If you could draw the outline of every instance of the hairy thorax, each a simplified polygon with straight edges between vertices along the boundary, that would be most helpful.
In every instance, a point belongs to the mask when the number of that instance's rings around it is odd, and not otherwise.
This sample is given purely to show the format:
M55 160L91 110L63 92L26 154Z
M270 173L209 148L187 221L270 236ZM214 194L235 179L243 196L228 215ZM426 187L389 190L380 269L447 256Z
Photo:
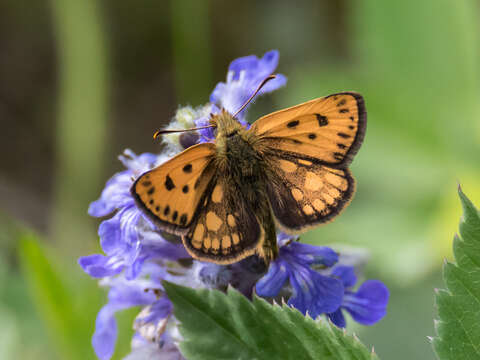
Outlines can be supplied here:
M256 182L262 177L261 174L263 168L262 163L262 156L257 150L255 145L259 139L252 133L248 131L235 119L228 112L223 112L212 118L212 122L215 122L217 126L216 145L217 152L216 157L217 167L222 170L222 173L227 174L236 182L240 181L243 183L252 181Z

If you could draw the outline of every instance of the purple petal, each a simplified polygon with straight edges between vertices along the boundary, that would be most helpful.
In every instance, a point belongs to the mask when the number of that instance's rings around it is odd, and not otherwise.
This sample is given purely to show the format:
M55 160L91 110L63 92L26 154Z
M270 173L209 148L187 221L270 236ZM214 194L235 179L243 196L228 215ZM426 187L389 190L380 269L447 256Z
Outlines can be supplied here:
M112 218L104 221L100 224L98 232L102 249L108 255L116 253L120 250L123 251L125 247L124 243L121 236L120 221L121 213L118 213Z
M99 199L91 203L88 210L89 215L97 217L102 217L107 215L114 211L115 209L120 208L132 200L129 189L132 184L132 172L127 170L117 174L107 181L106 185Z
M202 283L208 287L216 288L220 288L225 287L231 282L232 274L231 270L225 266L212 263L201 263L201 267L198 273L198 277Z
M290 282L294 290L293 296L289 299L288 304L292 305L304 314L308 311L311 316L315 318L322 313L331 313L335 311L340 307L344 293L344 288L342 284L339 280L321 275L317 272L306 267L301 266L297 266L291 271Z
M132 280L138 277L142 271L142 267L146 259L147 258L143 257L139 256L139 255L141 251L141 245L139 244L138 248L139 250L134 252L132 256L130 256L129 263L126 267L125 276L126 280Z
M121 234L125 243L135 246L138 241L138 237L137 224L141 216L143 216L142 213L135 205L131 204L132 205L126 207L119 211L120 224Z
M341 309L338 309L338 310L332 313L327 314L327 315L333 323L337 326L342 328L346 327L346 321Z
M279 54L276 50L268 51L261 60L254 56L243 57L235 60L230 64L226 83L218 83L210 97L210 102L224 108L229 112L233 114L237 111L254 92L259 85L266 77L274 72L278 64ZM280 75L275 79L270 81L258 94L261 95L274 90L286 84L286 76ZM244 120L247 107L236 116L240 120Z
M263 88L259 91L259 95L262 95L271 92L280 88L281 87L285 86L287 82L287 77L282 74L276 74L276 78L266 83Z
M208 142L212 142L215 138L214 128L208 128L197 131L200 135L199 143ZM204 116L194 120L195 125L198 127L206 126L210 124L210 116ZM217 114L222 110L214 104L217 102L211 104L210 114ZM223 90L221 89L226 85L223 83L219 83L215 89L214 92L221 94ZM211 96L213 96L213 92Z
M119 156L119 160L123 163L124 166L130 170L132 174L135 178L139 176L145 172L152 169L155 166L159 156L149 153L144 153L137 156L134 152L129 149L125 149L124 153Z
M385 316L387 303L389 298L389 292L387 287L381 282L377 280L367 280L359 288L356 293L351 294L346 292L342 305L352 316L355 321L365 325L371 325L375 323Z
M198 142L212 142L215 137L213 128L209 128L205 129L197 130L200 135L200 141ZM195 120L195 125L198 127L202 127L207 126L210 124L209 119L209 117L202 117Z
M338 256L335 251L328 247L316 246L308 244L297 242L292 242L286 247L299 262L310 265L323 265L329 267L334 265L338 260Z
M247 71L251 73L255 73L258 69L259 59L253 55L243 57L233 60L230 64L228 70L233 72L233 76L232 80L238 80L241 71Z
M152 258L161 258L174 261L180 259L190 258L191 257L186 250L182 243L172 243L162 239L160 235L157 234L159 240L155 243L148 242L144 239L141 240L142 244L142 256L146 256L147 259Z
M350 266L347 266L339 265L334 267L332 271L332 275L338 277L342 282L345 288L349 288L355 286L356 282L357 282L357 278L355 274L354 267Z
M149 323L156 324L157 322L166 318L171 314L173 310L173 306L169 299L164 295L158 300L153 303L150 307L148 313L142 317L138 317L134 320L137 322Z
M271 50L267 52L266 52L263 57L260 61L260 66L267 75L272 74L275 70L278 65L279 59L279 51L277 50Z
M142 173L150 169L155 165L158 158L157 156L149 153L142 154L138 156L130 150L126 149L123 154L119 158L128 170L118 173L108 180L104 189L99 199L90 204L88 212L91 216L100 217L108 215L116 209L119 209L133 202L130 192L130 188L133 183L132 178L136 178Z
M275 261L270 264L268 272L258 281L255 288L256 292L259 296L268 297L273 297L277 295L280 291L286 281L289 274L285 264L280 261Z
M280 232L277 233L277 244L280 248L286 245L286 243L287 243L292 240L295 241L298 239L298 236L286 234L286 233L280 231Z
M87 256L79 258L78 263L86 273L95 278L102 278L107 276L111 276L115 275L119 273L123 270L124 264L123 259L118 257L111 257L98 254Z
M117 324L114 316L116 312L133 306L150 304L155 301L155 295L145 292L142 287L138 286L123 285L114 287L109 291L109 301L100 311L97 316L95 331L92 338L92 342L96 355L102 360L110 359L114 351L117 334Z
M114 314L116 310L107 304L100 311L97 316L95 330L92 340L92 345L98 358L102 360L110 359L114 351L117 334L117 326Z

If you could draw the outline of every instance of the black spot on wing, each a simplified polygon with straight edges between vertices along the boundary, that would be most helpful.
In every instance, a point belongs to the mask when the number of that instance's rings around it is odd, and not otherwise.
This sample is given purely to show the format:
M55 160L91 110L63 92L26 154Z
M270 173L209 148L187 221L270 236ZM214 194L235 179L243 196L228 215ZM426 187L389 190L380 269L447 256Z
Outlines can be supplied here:
M317 134L311 133L308 135L308 138L312 140L316 139L317 136L315 135Z
M165 186L168 191L170 191L175 188L175 185L173 181L168 174L166 177Z
M155 189L155 187L151 187L147 192L148 195L152 195L154 193Z
M192 171L192 164L188 164L183 167L183 172L187 173L191 173Z
M184 193L188 193L189 189L188 185L184 185L186 186L183 186L182 191Z
M287 127L291 128L295 127L299 125L299 120L292 120L294 121L290 121L287 125Z
M328 118L326 116L319 114L315 114L317 118L320 128L321 127L328 125Z

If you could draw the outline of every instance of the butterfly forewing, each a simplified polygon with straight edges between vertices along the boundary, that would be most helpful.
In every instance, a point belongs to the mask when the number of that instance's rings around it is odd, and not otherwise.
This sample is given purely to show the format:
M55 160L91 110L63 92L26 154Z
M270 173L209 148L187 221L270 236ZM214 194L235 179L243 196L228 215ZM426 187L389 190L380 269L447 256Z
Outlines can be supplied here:
M186 235L182 237L185 247L192 256L200 260L211 261L220 264L229 264L240 260L254 253L262 235L260 227L254 213L247 203L232 186L228 186L224 177L218 175L218 181L213 181L209 188L205 193L200 210Z
M215 152L215 145L208 143L192 146L165 163L139 177L132 187L132 192L137 204L149 217L160 228L176 234L184 234L187 230L195 215L196 210L204 193L210 182L214 173L212 162Z
M348 165L360 146L366 130L366 113L363 98L358 93L346 92L332 95L307 102L287 109L281 110L265 116L256 121L252 126L252 130L262 138L263 145L296 156L313 159L313 161L337 167Z
M285 156L280 157L272 155L270 159L272 170L267 183L267 192L273 212L281 228L285 231L294 233L303 231L310 227L330 221L334 217L350 202L355 189L355 182L348 169L337 169L318 164L309 160Z

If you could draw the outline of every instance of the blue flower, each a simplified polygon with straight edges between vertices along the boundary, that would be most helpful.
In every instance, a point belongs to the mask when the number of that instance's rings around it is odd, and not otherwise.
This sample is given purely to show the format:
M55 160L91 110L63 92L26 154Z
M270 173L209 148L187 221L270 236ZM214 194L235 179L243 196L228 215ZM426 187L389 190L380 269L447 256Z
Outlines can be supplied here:
M134 279L139 273L143 262L149 258L158 256L173 260L190 257L181 243L175 244L163 239L154 229L153 225L143 215L136 205L129 191L134 179L144 172L154 167L158 161L158 156L151 154L143 154L137 157L131 150L126 150L124 154L120 159L128 169L113 176L107 183L99 199L91 204L89 210L90 215L100 217L108 215L114 211L117 211L113 217L101 223L98 232L102 249L106 255L96 254L79 258L79 263L83 270L91 276L98 278L115 275L125 270L127 279Z
M104 360L110 359L114 351L117 335L117 324L114 316L117 311L123 310L134 306L143 305L148 305L153 304L156 300L156 296L151 292L145 292L145 284L116 279L116 280L111 286L108 296L108 303L102 307L97 316L94 334L92 338L92 344L96 354L99 359Z
M227 75L226 83L222 82L218 83L210 96L210 101L213 105L211 111L212 115L217 113L223 108L233 115L243 105L267 76L273 74L278 64L279 53L276 49L268 52L260 59L253 55L239 58L231 62ZM285 76L278 73L276 78L270 81L260 90L259 95L271 92L285 85L287 80ZM206 129L199 131L202 137L201 141L212 141L214 135L212 129ZM237 115L237 118L243 125L248 126L245 117L248 106ZM195 122L197 126L208 126L209 118L205 116L196 120Z
M154 344L158 347L166 346L170 351L173 344L173 338L166 329L168 321L173 317L172 312L173 308L171 302L164 293L161 281L165 280L185 284L186 277L192 277L189 270L184 271L184 278L180 275L172 275L167 271L165 266L156 262L146 262L142 267L142 271L136 279L128 280L123 276L112 277L102 280L101 284L110 287L107 304L102 307L97 316L95 330L92 340L93 347L98 358L102 360L109 360L114 352L117 335L117 326L114 313L135 306L143 306L143 310L139 314L134 323L136 344Z
M256 285L256 293L261 296L266 297L274 297L279 294L288 279L292 288L293 294L288 301L288 305L293 306L304 314L308 313L314 318L323 313L329 313L337 310L341 303L344 293L343 283L336 278L323 275L311 267L331 267L337 262L338 256L333 250L327 247L321 247L295 242L291 242L280 247L278 258L270 264L267 274L260 279Z
M377 280L366 280L355 292L350 290L356 284L357 280L353 267L340 265L333 268L331 274L339 278L343 283L346 290L342 300L341 307L334 312L327 314L333 323L340 327L346 327L346 322L342 310L348 311L354 320L364 325L371 325L377 322L385 316L389 295L388 288L381 282Z

